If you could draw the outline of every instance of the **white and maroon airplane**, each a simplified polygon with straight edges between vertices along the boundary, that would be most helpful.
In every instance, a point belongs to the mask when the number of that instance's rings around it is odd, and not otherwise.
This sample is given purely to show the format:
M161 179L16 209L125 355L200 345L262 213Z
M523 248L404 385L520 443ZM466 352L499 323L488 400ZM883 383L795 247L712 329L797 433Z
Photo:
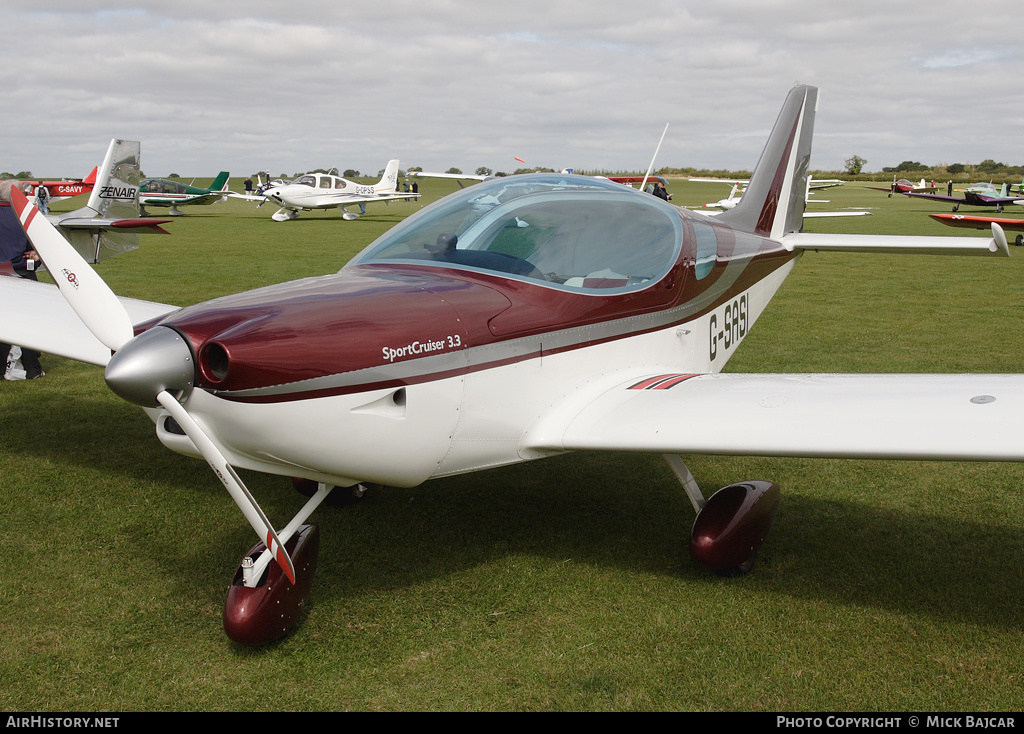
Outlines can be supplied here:
M1016 461L1024 459L1018 433L1024 408L1024 376L721 374L722 369L806 249L1008 256L1005 237L997 226L991 238L855 236L800 233L817 90L801 85L790 92L740 205L712 219L613 182L569 174L535 174L500 178L459 191L416 213L380 237L338 273L272 286L183 308L118 299L20 194L15 197L21 220L67 301L42 284L0 282L0 305L29 297L45 328L0 323L0 339L106 366L106 382L116 394L141 406L155 422L158 439L172 450L207 460L263 542L242 561L228 594L223 622L230 638L244 644L265 643L284 635L303 610L318 554L318 531L306 521L331 490L357 494L366 483L410 487L438 477L487 469L571 451L643 451L666 455L697 511L690 543L694 559L725 575L749 570L774 518L781 490L771 481L742 481L705 498L679 455L696 453L799 456ZM275 528L241 481L236 467L291 477L316 489L302 510L285 527ZM284 365L278 357L284 347L298 358Z

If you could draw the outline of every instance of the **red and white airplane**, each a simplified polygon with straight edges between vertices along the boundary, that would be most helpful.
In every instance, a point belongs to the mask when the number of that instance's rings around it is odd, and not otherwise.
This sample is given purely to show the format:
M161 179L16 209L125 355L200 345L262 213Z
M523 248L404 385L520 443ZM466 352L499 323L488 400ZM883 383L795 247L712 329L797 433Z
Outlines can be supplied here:
M894 177L893 183L887 187L866 186L865 188L877 190L888 191L890 198L893 193L930 192L936 192L936 184L930 184L923 179L917 184L905 179L897 179Z
M1018 246L1024 246L1024 220L1010 218L954 214L930 214L930 218L948 226L959 228L986 230L990 229L993 224L997 224L1005 231L1019 232L1014 239L1014 244Z
M31 298L35 328L3 320L0 339L105 366L109 388L147 411L167 448L208 462L262 542L239 565L224 608L226 634L242 644L260 644L283 636L303 611L317 558L318 530L306 521L331 491L358 494L368 482L411 488L433 478L488 469L572 451L644 451L665 455L697 512L690 543L694 559L725 575L749 571L773 521L781 491L772 481L741 481L705 498L680 456L691 453L1012 461L1024 460L1018 432L1024 399L1023 375L898 375L722 374L723 368L806 250L1009 256L1005 237L997 226L990 238L829 235L801 233L817 89L800 85L790 92L740 205L712 219L611 181L567 174L523 174L480 183L435 202L391 229L337 273L272 286L182 308L118 298L21 195L15 197L20 219L60 288L27 282L0 283L0 305ZM315 489L306 505L284 526L274 526L238 476L237 467L290 477Z
M48 192L51 201L56 201L92 192L95 185L98 167L96 167L83 179L66 179L58 181L24 181L32 187L29 193L35 194L39 187L44 187Z

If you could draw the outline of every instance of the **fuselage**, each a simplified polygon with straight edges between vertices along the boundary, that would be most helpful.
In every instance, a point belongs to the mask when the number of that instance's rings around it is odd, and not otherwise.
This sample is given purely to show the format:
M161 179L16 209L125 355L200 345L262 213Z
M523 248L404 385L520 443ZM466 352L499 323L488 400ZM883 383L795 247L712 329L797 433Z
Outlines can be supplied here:
M524 447L524 436L554 410L570 407L576 397L645 372L717 372L723 367L791 269L796 256L774 240L741 232L620 185L581 177L539 175L480 184L425 209L388 232L340 272L230 296L182 310L161 322L185 335L196 357L197 378L186 407L198 421L214 428L231 462L237 466L338 484L366 481L410 487L431 478L539 457ZM195 455L189 440L155 412L159 436L172 449Z
M295 209L307 209L334 208L377 195L375 185L355 182L329 174L316 174L310 173L302 176L289 183L270 187L263 192L263 196L282 206Z

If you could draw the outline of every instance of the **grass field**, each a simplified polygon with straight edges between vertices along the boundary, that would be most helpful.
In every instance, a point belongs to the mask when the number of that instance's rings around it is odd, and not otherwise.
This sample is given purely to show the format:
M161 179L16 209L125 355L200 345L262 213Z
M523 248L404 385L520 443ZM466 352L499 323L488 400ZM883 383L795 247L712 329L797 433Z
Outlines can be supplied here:
M287 638L259 650L237 647L223 635L220 617L230 575L255 537L206 464L164 450L144 414L106 390L100 369L44 355L45 378L32 382L0 382L0 537L6 556L0 576L0 711L545 710L1020 711L1024 681L1024 467L1018 465L688 457L690 468L707 491L743 479L772 479L784 490L778 519L752 575L721 580L692 563L685 545L694 512L660 457L624 454L578 454L401 489L373 491L356 508L320 508L321 558L308 615ZM1018 310L1024 302L1024 252L1014 249L1008 259L807 254L730 364L729 371L1019 372L1024 348ZM343 222L337 213L306 213L298 222L271 222L272 208L234 201L194 209L167 226L172 236L145 236L141 249L99 264L98 270L119 294L182 305L283 280L332 271L421 204L371 205L362 220ZM817 194L817 209L870 206L870 217L807 220L808 231L958 235L926 217L947 208L848 185ZM303 501L282 478L245 474L246 481L272 519L289 518ZM698 204L727 196L727 186L674 181L674 204ZM428 180L420 187L428 201L456 186Z

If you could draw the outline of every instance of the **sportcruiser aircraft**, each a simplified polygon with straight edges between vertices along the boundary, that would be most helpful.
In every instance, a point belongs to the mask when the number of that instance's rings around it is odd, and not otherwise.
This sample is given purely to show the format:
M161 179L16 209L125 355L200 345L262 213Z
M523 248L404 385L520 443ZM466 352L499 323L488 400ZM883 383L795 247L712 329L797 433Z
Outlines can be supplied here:
M157 438L174 452L206 460L261 540L239 566L225 600L224 626L231 639L244 644L264 643L284 635L303 612L318 554L319 532L308 519L331 492L358 494L368 482L410 488L434 478L488 469L572 451L642 451L665 455L697 512L689 543L694 559L723 575L749 571L777 512L781 489L769 480L737 481L706 498L679 455L695 453L905 459L1024 460L1019 428L1024 402L1024 375L744 374L721 371L807 250L1009 256L1004 234L994 226L991 238L863 236L802 233L802 218L818 90L802 85L790 91L740 205L712 219L614 182L570 174L525 174L473 185L426 207L385 233L338 273L281 284L182 308L118 298L18 193L18 215L67 301L43 283L0 283L0 308L32 298L27 318L0 321L0 339L105 366L105 381L117 395L142 407L155 423ZM285 525L273 524L240 479L237 467L293 478L313 495Z
M335 175L320 173L308 173L286 184L271 186L262 192L262 197L282 206L272 217L276 222L297 219L301 210L328 209L336 208L343 211L343 219L352 221L360 217L361 213L349 211L348 207L374 202L416 199L419 194L397 192L399 160L389 161L379 182L375 184L363 184L351 181Z
M174 180L152 178L143 180L139 187L139 202L144 216L149 216L145 211L145 206L158 207L170 207L169 216L181 216L185 214L177 208L186 205L208 205L225 200L234 194L228 189L229 172L221 171L208 188L199 187Z

